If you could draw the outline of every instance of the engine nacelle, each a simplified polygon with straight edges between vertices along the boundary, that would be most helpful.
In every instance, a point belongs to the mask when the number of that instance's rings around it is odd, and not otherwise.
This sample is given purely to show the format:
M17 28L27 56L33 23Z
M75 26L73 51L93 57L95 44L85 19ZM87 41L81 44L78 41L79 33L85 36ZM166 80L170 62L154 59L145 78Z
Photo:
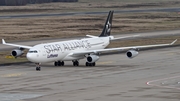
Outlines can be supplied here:
M138 51L132 50L128 50L126 53L127 57L129 58L133 58L137 56L139 54Z
M18 49L14 49L11 53L12 56L16 57L21 56L24 52L22 50Z
M99 56L95 55L89 55L87 58L87 62L89 63L93 63L97 61L99 58Z

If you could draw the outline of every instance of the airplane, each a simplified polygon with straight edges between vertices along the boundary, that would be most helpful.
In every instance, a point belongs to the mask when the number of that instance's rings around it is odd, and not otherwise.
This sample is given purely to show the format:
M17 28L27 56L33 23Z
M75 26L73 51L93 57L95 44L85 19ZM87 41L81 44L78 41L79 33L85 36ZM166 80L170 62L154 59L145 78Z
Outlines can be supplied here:
M48 43L38 44L34 46L29 46L14 44L10 43L6 43L4 39L2 39L2 44L16 47L20 47L18 49L14 49L11 53L12 56L17 57L22 55L24 49L29 49L29 50L26 55L27 59L32 62L36 64L36 71L40 71L41 69L40 64L43 63L50 62L54 62L54 66L63 66L65 65L64 61L72 61L74 66L79 66L79 60L82 59L86 58L87 60L88 61L84 64L87 66L95 66L96 64L96 60L97 62L100 57L100 53L106 52L119 51L127 51L126 54L128 58L132 58L136 57L139 53L138 54L138 50L144 48L157 47L168 46L174 44L177 40L177 39L172 42L173 43L165 44L148 45L140 46L123 47L113 48L106 48L110 43L113 40L117 40L131 37L135 37L139 35L130 36L126 36L122 37L114 38L114 36L111 36L112 20L114 11L109 11L109 13L106 21L101 34L99 36L87 35L85 35L89 38L84 38L82 39L65 41L55 42Z

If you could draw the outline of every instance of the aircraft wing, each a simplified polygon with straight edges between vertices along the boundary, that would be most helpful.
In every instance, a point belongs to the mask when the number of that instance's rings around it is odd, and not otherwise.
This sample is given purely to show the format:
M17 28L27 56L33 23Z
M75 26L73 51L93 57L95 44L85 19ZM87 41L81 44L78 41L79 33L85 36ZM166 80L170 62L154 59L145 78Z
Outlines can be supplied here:
M31 46L19 45L16 44L6 43L4 39L2 39L2 44L12 46L19 47L27 49L33 48Z
M168 44L161 44L151 45L137 46L123 47L115 48L101 49L95 50L83 51L71 53L71 56L80 56L88 54L90 54L95 53L93 54L105 52L116 51L122 51L132 49L138 50L139 49L151 48L160 47L173 45L177 40L178 39L175 40L172 42Z

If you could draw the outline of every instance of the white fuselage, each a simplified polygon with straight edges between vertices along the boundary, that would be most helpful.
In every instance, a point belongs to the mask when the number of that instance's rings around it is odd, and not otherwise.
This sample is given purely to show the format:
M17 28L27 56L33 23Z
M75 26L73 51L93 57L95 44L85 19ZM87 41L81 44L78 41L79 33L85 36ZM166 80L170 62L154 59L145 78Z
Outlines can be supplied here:
M27 59L32 62L39 63L48 62L59 61L63 61L78 60L84 58L84 56L74 57L70 56L69 54L76 52L92 50L103 49L109 45L109 37L97 37L93 38L85 38L80 40L76 40L64 41L51 43L43 44L39 44L34 46L33 48L29 49L29 52L27 54Z

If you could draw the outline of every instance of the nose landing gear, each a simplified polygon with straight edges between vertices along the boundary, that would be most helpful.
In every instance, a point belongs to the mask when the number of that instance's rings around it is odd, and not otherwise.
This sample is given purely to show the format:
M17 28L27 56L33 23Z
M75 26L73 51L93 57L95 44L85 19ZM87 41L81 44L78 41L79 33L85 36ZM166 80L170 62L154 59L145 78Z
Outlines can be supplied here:
M41 71L40 63L36 63L36 71Z

